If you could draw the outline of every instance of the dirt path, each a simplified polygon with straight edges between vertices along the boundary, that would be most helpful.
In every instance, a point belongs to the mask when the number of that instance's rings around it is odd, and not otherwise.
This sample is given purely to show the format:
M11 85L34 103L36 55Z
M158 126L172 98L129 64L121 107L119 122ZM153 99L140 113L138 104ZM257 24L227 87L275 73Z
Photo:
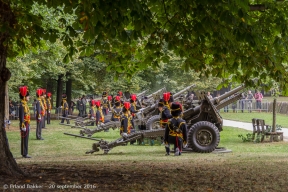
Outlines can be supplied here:
M263 161L252 161L249 158L245 161L239 160L228 161L218 156L214 159L204 159L194 162L188 159L181 162L177 162L176 157L171 157L171 162L160 163L142 162L136 162L92 163L63 165L47 164L20 165L23 170L31 175L21 179L9 178L1 178L1 188L5 183L10 191L55 191L55 189L69 191L186 191L260 191L287 191L288 182L287 178L288 172L288 165L284 165Z

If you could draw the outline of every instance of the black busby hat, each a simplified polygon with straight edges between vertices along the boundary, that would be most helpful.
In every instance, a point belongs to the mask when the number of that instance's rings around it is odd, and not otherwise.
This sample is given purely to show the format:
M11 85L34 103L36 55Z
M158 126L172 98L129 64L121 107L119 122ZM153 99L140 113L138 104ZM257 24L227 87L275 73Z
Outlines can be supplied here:
M103 92L102 95L102 97L106 97L107 96L107 92Z
M158 107L163 107L164 105L164 99L160 99L158 103Z
M173 117L180 116L182 112L182 105L180 103L176 102L172 103L170 110L171 108L171 114Z
M66 94L62 94L62 99L67 99L67 95Z

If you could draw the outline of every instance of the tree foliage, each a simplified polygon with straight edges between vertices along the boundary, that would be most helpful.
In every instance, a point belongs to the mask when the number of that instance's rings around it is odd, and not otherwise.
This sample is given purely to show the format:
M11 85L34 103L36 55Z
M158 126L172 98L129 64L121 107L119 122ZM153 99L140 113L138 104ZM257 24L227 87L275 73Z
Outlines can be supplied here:
M187 71L191 69L204 75L224 78L234 74L230 80L252 84L251 78L260 78L259 84L268 76L281 84L281 88L286 90L287 74L286 57L287 45L286 24L287 12L287 2L281 1L264 0L260 2L251 0L235 0L231 1L219 0L213 2L208 0L198 1L155 0L149 1L114 0L70 1L46 1L42 0L28 1L9 1L16 18L14 27L8 27L5 23L1 25L2 30L8 30L11 36L8 42L12 51L10 55L31 46L39 45L41 38L54 42L60 37L70 53L66 57L67 62L77 50L71 38L81 32L81 41L76 44L80 46L81 55L90 55L96 52L102 52L97 57L100 62L108 63L108 69L115 72L116 76L123 74L131 77L135 72L140 71L150 66L159 66L160 63L169 61L166 48L184 60L182 67ZM46 17L42 12L33 11L35 3L64 15L57 17L60 26L43 25ZM250 11L252 6L261 3L261 11ZM70 20L63 14L71 14Z

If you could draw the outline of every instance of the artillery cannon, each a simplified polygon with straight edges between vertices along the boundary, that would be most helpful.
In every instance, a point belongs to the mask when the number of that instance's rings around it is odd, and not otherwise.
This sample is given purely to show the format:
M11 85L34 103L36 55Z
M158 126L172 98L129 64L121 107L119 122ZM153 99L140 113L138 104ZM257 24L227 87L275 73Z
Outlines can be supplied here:
M188 133L188 147L194 151L202 153L206 153L214 151L218 145L220 140L220 136L219 132L222 131L223 120L218 111L222 108L232 103L241 98L242 91L245 87L242 85L220 96L210 100L207 96L205 92L198 93L198 96L200 103L198 106L189 109L183 112L182 118L186 121L187 125ZM150 117L146 126L148 129L160 128L159 115Z
M92 145L92 150L87 151L86 154L92 154L92 153L100 151L100 149L104 151L104 154L106 154L113 148L117 146L120 146L125 145L131 141L133 141L137 139L151 138L160 137L164 135L165 130L163 129L157 129L159 130L153 129L155 130L149 130L137 131L129 134L127 137L123 138L122 137L111 142L106 141L102 139L98 139L80 136L81 135L77 135L66 133L64 133L64 134L72 136L84 138L99 141L93 144Z

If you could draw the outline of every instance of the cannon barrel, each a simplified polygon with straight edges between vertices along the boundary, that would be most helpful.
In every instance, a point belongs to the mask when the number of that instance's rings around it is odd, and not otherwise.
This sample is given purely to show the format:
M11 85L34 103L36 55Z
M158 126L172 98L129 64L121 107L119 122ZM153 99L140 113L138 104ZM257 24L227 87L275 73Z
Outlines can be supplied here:
M150 106L145 107L147 108L141 109L142 113L146 114L154 110L155 110L155 108L157 104L154 104Z
M190 90L192 87L195 87L195 84L188 86L175 94L173 96L174 99L178 98L178 97L186 91Z
M245 87L245 85L243 84L239 86L218 97L215 97L215 98L211 100L213 104L218 104L225 99L244 89Z
M146 97L149 99L150 99L154 97L154 95L160 94L164 92L165 92L166 88L164 87L151 94Z
M148 90L144 90L143 92L137 94L137 98L139 98L143 96Z
M79 135L72 134L68 133L63 133L66 135L73 136L81 138L90 139L88 140L102 141L102 139L99 139L88 137L83 136Z
M183 114L182 118L186 121L190 119L191 117L195 116L200 113L200 106L196 106L195 108L190 108L184 111L183 110Z

